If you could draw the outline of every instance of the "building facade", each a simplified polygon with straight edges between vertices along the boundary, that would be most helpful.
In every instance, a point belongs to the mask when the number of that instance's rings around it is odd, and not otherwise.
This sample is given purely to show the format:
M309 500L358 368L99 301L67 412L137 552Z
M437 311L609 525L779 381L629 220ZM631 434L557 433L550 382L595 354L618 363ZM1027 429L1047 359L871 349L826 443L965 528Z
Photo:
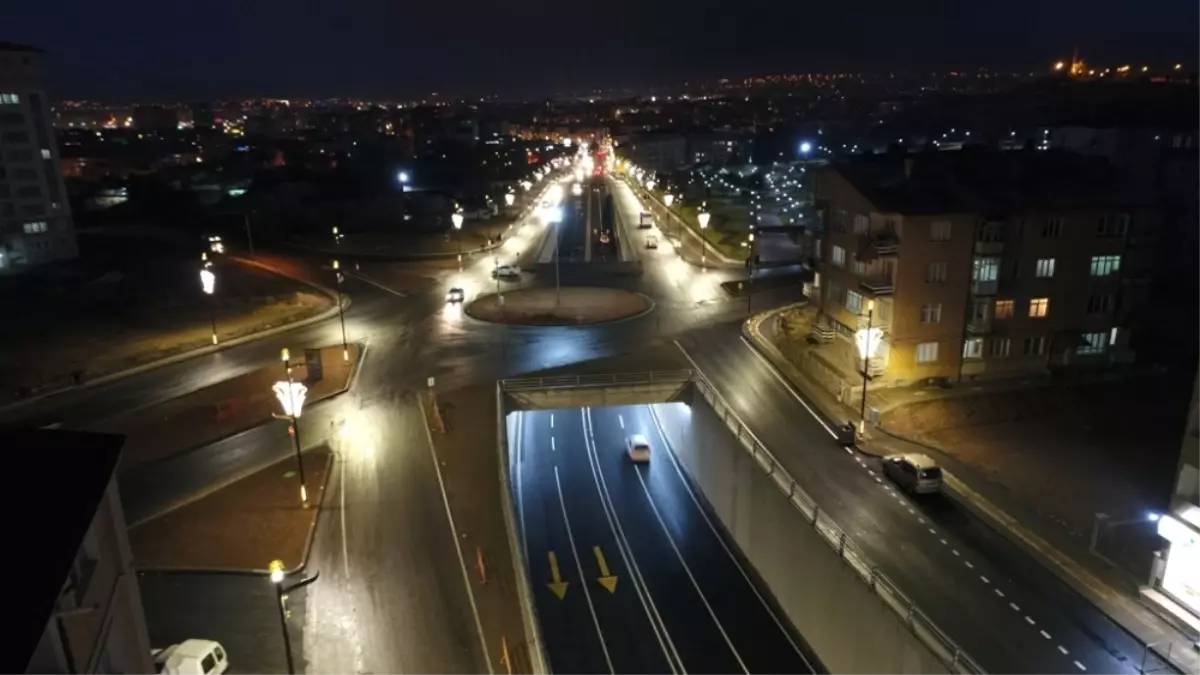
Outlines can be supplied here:
M39 72L40 51L34 48L10 43L0 43L0 274L18 272L49 261L76 257L78 252L71 212L59 166L58 146L53 129L50 106Z
M1028 153L984 153L978 156L946 153L899 158L873 157L821 169L815 178L816 202L827 231L819 249L818 299L824 323L834 334L828 360L845 373L861 373L860 331L873 328L879 338L868 368L879 384L903 385L927 381L955 382L983 377L1021 375L1069 365L1103 364L1133 360L1128 316L1148 287L1147 235L1153 231L1153 211L1105 187L1112 176L1080 175L1097 168L1068 158L1049 159Z

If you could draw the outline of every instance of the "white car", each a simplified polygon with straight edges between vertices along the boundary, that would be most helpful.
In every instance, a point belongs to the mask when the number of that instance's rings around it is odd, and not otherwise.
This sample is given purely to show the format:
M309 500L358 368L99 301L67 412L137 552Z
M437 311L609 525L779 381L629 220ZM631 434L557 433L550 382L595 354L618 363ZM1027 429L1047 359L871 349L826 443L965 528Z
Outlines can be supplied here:
M169 675L220 675L226 671L229 665L227 655L223 648L217 641L199 639L189 639L170 647L151 651L157 673Z
M465 296L464 289L455 286L448 291L446 299L448 303L460 303L464 301Z
M626 450L630 458L634 462L649 462L651 457L651 447L646 438L640 434L634 434L626 438Z
M882 463L884 473L906 491L912 494L922 494L935 493L940 490L942 482L942 471L931 458L923 454L905 454L891 455L883 458Z
M521 271L519 267L515 265L499 265L492 270L492 278L519 278Z
M657 236L653 235L647 235L645 244L647 249L658 249L658 240Z

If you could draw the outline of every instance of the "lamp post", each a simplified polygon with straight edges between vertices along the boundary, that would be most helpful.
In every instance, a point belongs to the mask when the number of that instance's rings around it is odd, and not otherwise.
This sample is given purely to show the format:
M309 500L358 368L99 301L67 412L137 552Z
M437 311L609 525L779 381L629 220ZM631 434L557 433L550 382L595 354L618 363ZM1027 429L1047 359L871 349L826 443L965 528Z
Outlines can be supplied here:
M286 381L275 383L272 388L283 409L286 416L290 417L291 428L301 485L300 490L303 507L308 507L306 484L298 420L301 416L307 388L303 383L297 383L292 380L292 368L290 362L290 351L284 347L281 351L281 359L284 365L286 376Z
M515 201L516 195L512 192L507 192L504 196L505 204L507 208L511 208Z
M461 212L455 211L451 216L453 227L455 231L455 236L457 244L458 253L457 255L460 273L462 270L462 258L461 235L461 228L463 223L464 217Z
M878 347L882 331L873 327L874 300L867 300L867 326L865 330L860 329L856 334L856 341L862 361L862 372L863 378L860 405L860 412L859 435L865 434L866 409L869 365L869 361Z
M211 338L213 346L218 344L218 339L216 322L215 317L215 302L214 297L216 277L214 272L210 269L211 263L206 262L205 267L200 270L200 278L203 292L209 297L209 301L211 328Z
M755 236L752 231L748 236L748 244L749 254L747 260L748 275L747 290L747 307L748 317L752 315L752 292L754 276L755 252Z
M287 664L287 671L290 675L294 675L295 670L287 621L286 601L288 593L308 585L316 581L319 576L319 570L311 576L289 585L283 583L286 577L283 561L277 559L270 562L268 567L270 580L275 588L278 612L284 644Z
M701 236L702 240L701 244L702 254L702 269L706 269L706 254L707 246L704 234L711 216L706 210L701 210L697 216L698 221L701 231Z
M337 286L337 297L343 344L343 358L346 364L349 360L347 339L344 318L344 306L342 292L343 275L340 270L340 264L338 260L333 260L332 265L335 275Z
M670 209L673 203L675 198L673 194L668 193L664 195L663 200L666 207L666 217L669 224L671 221L672 215ZM678 238L678 233L676 232L677 240ZM672 229L676 229L673 226Z
M332 226L332 234L334 241L335 245L338 245L343 237L339 230L338 226Z

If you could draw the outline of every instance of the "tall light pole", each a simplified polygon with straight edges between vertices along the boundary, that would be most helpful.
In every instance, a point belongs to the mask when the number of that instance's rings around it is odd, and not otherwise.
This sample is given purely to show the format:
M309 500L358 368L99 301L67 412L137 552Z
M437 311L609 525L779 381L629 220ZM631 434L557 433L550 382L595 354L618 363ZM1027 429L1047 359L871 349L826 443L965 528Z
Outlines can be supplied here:
M749 254L746 262L748 271L747 294L747 307L748 317L752 315L752 292L754 276L755 252L755 235L752 231L748 236L748 244Z
M348 363L349 359L348 354L348 348L344 318L344 307L342 289L343 275L340 270L340 265L339 261L335 259L332 263L332 269L334 269L337 286L337 297L343 344L343 354L344 362Z
M340 232L338 226L332 226L332 234L334 241L335 245L339 245L343 236Z
M516 195L512 192L507 192L504 196L505 204L507 208L511 209L515 201Z
M706 210L701 210L697 216L698 221L701 231L701 236L702 240L701 244L702 252L702 269L706 269L706 253L707 247L705 235L705 232L711 216Z
M307 508L308 504L303 458L301 451L301 444L298 420L301 416L307 388L303 383L297 383L292 380L292 368L290 362L290 351L284 347L281 352L281 359L284 365L287 381L275 383L272 388L286 415L290 418L291 428L301 485L300 492L303 506Z
M215 317L215 301L214 297L216 278L215 273L210 269L211 263L206 263L199 273L203 291L209 298L210 319L211 323L211 338L213 346L218 344L218 339L216 322Z
M673 194L668 193L664 195L663 200L665 205L667 209L667 217L668 225L671 221L672 214L670 210L675 198ZM678 240L678 233L676 232L676 236ZM673 226L672 229L676 229Z
M860 412L859 435L865 434L865 427L869 361L878 347L882 331L873 327L874 299L867 300L867 326L865 330L859 330L856 334L856 343L862 360L863 376L860 406Z
M459 270L461 273L462 269L462 258L461 235L461 230L464 218L463 214L457 211L451 214L451 218L457 243L458 254L457 254Z
M319 570L311 576L293 584L285 586L283 582L286 577L283 560L275 559L268 566L270 580L275 588L278 614L280 619L288 671L289 675L294 675L295 671L290 638L287 622L286 600L288 593L308 585L316 581L319 576Z

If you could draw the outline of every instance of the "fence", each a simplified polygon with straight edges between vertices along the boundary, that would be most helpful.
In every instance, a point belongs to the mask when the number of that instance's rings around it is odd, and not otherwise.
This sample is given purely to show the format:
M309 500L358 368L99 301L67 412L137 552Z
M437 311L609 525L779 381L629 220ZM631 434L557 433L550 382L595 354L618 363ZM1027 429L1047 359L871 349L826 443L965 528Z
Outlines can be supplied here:
M586 375L569 375L528 378L505 379L500 381L500 388L504 391L523 391L547 389L597 387L620 385L633 385L660 382L677 382L690 380L694 374L689 370L673 370L669 371L653 371L633 373Z
M794 506L844 562L857 572L862 581L886 604L897 613L911 632L954 673L986 673L973 659L936 625L884 575L871 563L867 557L799 485L736 416L732 409L701 373L695 373L693 380L698 391L730 429L748 453L776 484Z

